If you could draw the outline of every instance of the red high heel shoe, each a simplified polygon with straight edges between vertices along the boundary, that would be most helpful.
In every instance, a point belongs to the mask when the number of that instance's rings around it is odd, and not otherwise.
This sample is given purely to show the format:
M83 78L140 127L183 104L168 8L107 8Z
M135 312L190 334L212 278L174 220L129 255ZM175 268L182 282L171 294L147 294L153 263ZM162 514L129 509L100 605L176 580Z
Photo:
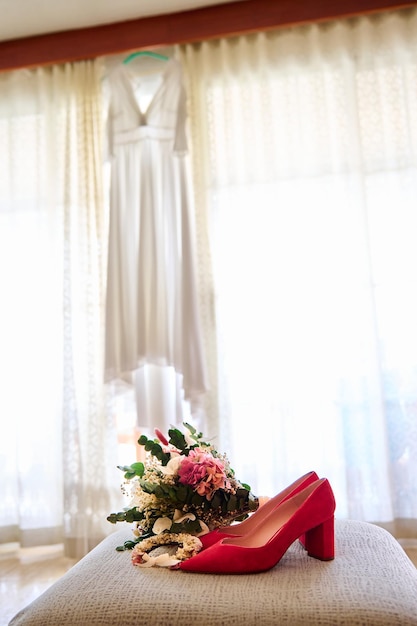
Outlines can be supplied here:
M332 489L327 479L323 478L311 484L301 491L283 502L249 533L241 537L223 539L189 559L181 562L172 568L190 572L215 573L251 573L269 570L277 564L293 542L305 533L305 546L310 556L322 560L332 560L334 556L334 519L335 501Z
M290 497L318 479L316 472L312 471L304 475L298 479L285 489L269 500L259 508L246 519L238 524L231 526L221 527L199 537L204 550L222 539L229 537L237 537L242 536L250 532L280 504L286 499Z

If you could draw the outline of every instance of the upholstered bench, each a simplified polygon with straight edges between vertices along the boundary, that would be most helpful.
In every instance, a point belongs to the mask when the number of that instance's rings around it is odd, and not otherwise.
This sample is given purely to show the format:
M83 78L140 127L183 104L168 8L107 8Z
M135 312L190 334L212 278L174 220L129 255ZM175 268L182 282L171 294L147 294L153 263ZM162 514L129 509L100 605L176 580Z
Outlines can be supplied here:
M267 572L255 574L229 575L198 574L155 568L144 569L131 566L131 552L116 552L115 547L131 537L129 527L117 531L102 542L41 596L17 614L9 626L105 626L153 626L260 626L285 624L314 626L355 625L417 625L417 571L401 547L388 532L376 526L361 521L336 521L336 557L334 561L322 562L309 557L298 542L294 543L276 567Z

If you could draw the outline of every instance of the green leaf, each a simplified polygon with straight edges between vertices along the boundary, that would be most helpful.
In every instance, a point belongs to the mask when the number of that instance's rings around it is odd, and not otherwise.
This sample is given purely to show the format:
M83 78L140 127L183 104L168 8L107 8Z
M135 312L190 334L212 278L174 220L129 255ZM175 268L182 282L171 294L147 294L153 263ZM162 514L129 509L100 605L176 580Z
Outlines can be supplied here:
M197 431L196 430L193 426L185 422L182 424L187 428L191 435L195 435Z
M153 494L157 486L155 483L153 483L146 481L141 480L140 483L141 488L147 493L152 494Z
M168 433L170 437L169 442L171 444L181 451L185 451L188 447L183 433L177 429L169 429Z
M107 519L110 523L124 522L128 522L139 521L143 519L143 513L138 511L136 507L134 507L117 513L113 513L108 516Z
M171 487L169 487L168 491L168 495L174 503L177 502L177 493L175 489Z
M186 486L181 484L180 484L177 489L176 493L178 502L183 503L187 501L188 494L188 490Z
M144 473L145 469L145 467L143 463L141 462L136 462L131 465L131 469L134 471L137 476L142 477Z
M131 469L131 466L129 465L122 465L124 466L119 465L116 467L122 471L127 471Z
M144 471L144 464L140 462L136 462L129 466L125 465L126 466L117 466L118 468L119 469L125 472L124 477L127 481L131 479L135 476L139 476L140 477L143 475Z
M153 493L159 499L163 499L166 495L164 491L161 487L160 485L157 485Z
M238 498L235 496L237 495L232 494L230 497L229 501L227 503L227 511L229 512L236 511L238 508Z
M222 499L220 494L217 490L214 494L212 499L211 500L211 508L216 509L220 508L222 504Z
M169 484L161 483L160 482L161 495L160 497L172 500L174 504L177 500L176 489Z
M197 507L202 505L205 500L206 499L202 496L195 492L194 492L191 499L191 503L192 505Z
M202 442L203 433L201 432L197 432L195 428L191 425L186 422L183 422L183 424L187 429L189 431L191 438L197 443L192 447L199 446L209 446L209 444L203 441Z
M125 518L126 522L131 523L134 521L135 521L135 516L133 510L130 510L126 512Z
M152 440L147 438L147 437L143 435L139 438L138 443L143 446L144 446L145 450L160 460L163 465L166 465L170 459L170 454L164 452L161 446L157 440ZM139 465L138 463L133 465Z
M201 528L200 524L198 520L190 520L188 519L181 523L173 523L169 531L171 533L181 533L196 534L201 532Z
M155 456L160 459L162 454L164 454L162 448L160 444L154 442L151 448L151 453Z

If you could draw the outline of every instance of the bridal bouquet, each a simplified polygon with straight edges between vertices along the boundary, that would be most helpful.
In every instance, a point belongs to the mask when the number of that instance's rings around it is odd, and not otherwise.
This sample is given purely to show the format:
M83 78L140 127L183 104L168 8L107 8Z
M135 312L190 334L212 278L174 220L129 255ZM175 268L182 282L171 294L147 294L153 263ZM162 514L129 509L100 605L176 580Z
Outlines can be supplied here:
M258 499L252 494L249 486L237 480L226 456L220 453L209 443L203 441L203 435L190 425L184 423L185 433L174 427L169 430L167 439L157 428L155 440L142 435L137 442L146 450L145 461L126 466L118 466L124 473L125 481L121 488L131 499L130 505L121 512L110 514L107 519L112 523L123 521L135 523L134 538L116 549L120 550L138 548L138 543L147 548L175 542L183 546L186 551L187 545L193 546L193 538L236 520L241 520L258 507ZM182 558L189 558L186 553Z

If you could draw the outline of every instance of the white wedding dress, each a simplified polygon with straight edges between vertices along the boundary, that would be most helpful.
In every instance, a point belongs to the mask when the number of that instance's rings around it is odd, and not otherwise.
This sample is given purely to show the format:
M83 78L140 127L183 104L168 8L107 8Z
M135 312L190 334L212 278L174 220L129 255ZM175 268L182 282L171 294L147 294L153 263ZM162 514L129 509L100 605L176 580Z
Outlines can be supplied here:
M135 92L139 75L132 74L134 69L122 64L111 71L108 77L109 99L108 136L111 167L108 269L106 308L105 380L125 379L147 365L173 368L180 377L186 399L196 398L207 389L196 293L194 249L194 229L186 137L186 106L181 65L174 58L161 65L160 82L146 110L142 111ZM142 380L138 388L145 388Z

